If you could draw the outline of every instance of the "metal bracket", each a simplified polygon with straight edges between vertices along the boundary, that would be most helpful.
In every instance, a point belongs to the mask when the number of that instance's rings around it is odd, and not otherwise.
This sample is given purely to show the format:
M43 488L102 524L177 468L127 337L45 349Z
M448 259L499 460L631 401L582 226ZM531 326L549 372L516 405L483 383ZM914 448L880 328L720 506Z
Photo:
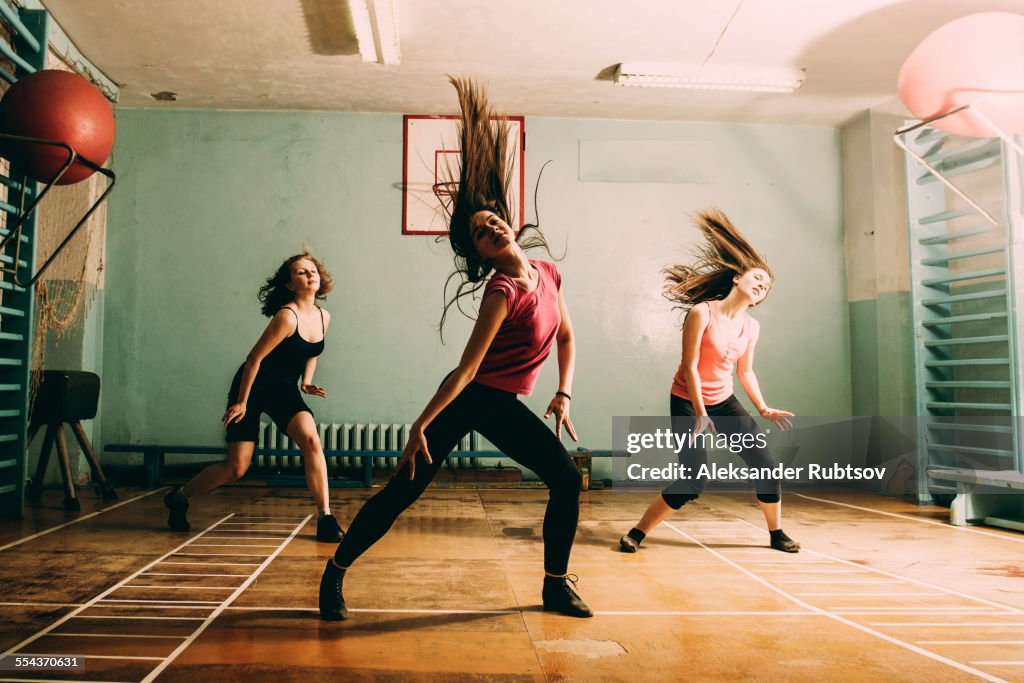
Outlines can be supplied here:
M20 287L30 288L35 284L61 251L111 192L116 181L116 176L112 171L101 166L76 153L71 146L62 142L0 133L0 140L8 140L20 143L42 144L61 148L68 154L67 158L54 176L43 184L43 188L27 206L25 206L27 177L21 181L21 199L19 203L20 212L12 226L8 226L9 233L0 240L0 251L12 240L15 240L15 252L11 266L0 266L0 272L13 274L13 282ZM50 255L36 273L26 282L21 281L18 275L18 266L21 244L22 227L47 193L64 175L76 160L94 171L103 175L110 181L107 187Z

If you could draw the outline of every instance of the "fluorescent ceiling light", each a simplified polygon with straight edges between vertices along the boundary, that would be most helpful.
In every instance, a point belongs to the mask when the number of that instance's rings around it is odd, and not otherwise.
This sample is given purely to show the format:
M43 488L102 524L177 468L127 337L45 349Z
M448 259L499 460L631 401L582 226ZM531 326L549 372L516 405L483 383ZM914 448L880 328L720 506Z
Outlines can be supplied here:
M790 93L801 87L805 74L803 69L780 67L756 67L635 62L619 64L613 81L620 86L655 87Z
M394 0L347 0L350 10L361 57L363 62L373 62L389 65L399 65L401 60L400 46Z

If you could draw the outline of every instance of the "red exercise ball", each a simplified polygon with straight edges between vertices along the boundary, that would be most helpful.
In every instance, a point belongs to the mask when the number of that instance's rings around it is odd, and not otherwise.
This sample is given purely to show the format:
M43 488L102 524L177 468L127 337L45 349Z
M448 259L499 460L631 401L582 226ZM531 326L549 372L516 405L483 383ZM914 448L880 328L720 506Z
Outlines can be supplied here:
M113 112L104 95L90 82L78 74L57 70L41 70L25 76L12 85L0 101L0 133L64 142L72 147L77 155L102 166L109 157L114 143L115 127ZM67 159L67 151L60 147L0 140L3 155L8 157L33 179L48 183ZM57 183L63 185L79 182L92 174L94 170L76 160Z

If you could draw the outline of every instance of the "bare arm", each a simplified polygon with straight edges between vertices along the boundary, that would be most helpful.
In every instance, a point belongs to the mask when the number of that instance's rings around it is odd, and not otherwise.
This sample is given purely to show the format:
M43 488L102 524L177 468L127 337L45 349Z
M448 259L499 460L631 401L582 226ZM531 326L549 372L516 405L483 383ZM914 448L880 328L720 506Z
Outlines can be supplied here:
M307 361L305 366L301 383L301 389L303 393L318 396L323 398L327 398L326 390L321 386L313 384L313 377L317 363L317 356L312 356Z
M499 293L493 293L484 297L476 323L462 355L459 365L442 384L412 426L408 440L398 465L399 470L407 461L410 466L410 479L415 477L415 455L421 452L428 463L432 462L424 435L424 430L442 410L450 404L475 377L485 355L508 312L507 298Z
M235 399L235 403L227 409L222 419L225 425L240 421L245 415L247 403L252 386L257 375L262 361L275 347L295 330L296 320L294 313L289 310L281 309L275 314L257 342L247 356L240 382L239 392Z
M744 390L753 403L756 409L760 414L776 423L780 428L787 429L792 425L785 417L792 417L793 413L768 407L764 399L755 373L753 369L754 354L759 335L759 328L752 337L744 353L737 362L737 375Z
M571 395L575 366L575 345L573 329L562 291L558 291L558 299L561 321L556 336L557 352L559 371L559 383L558 393L552 399L544 415L545 419L554 413L556 417L555 424L556 437L561 438L561 425L565 424L568 434L575 441L579 440L569 417L570 400L564 394Z

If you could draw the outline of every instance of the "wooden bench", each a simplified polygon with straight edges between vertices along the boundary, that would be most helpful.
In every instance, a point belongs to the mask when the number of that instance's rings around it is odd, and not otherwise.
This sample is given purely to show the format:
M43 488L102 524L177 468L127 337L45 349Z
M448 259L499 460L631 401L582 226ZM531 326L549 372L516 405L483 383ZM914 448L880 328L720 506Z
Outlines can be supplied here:
M226 456L227 448L223 446L170 445L166 444L131 444L116 443L105 445L104 451L112 453L142 453L146 486L156 487L160 482L167 455L215 455ZM337 457L361 459L361 478L355 481L366 487L373 486L372 467L374 458L396 458L401 456L401 451L362 451L331 449L323 449L326 458ZM582 490L589 490L592 457L611 457L611 451L598 451L580 448L570 454L583 476ZM257 447L254 452L254 456L284 456L301 457L301 451L296 448L269 448ZM508 456L498 451L454 451L454 456L462 458L502 458Z
M957 526L985 524L1024 532L1024 474L1014 470L997 471L950 467L927 467L927 476L934 480L954 483L957 492L950 506L950 523Z

